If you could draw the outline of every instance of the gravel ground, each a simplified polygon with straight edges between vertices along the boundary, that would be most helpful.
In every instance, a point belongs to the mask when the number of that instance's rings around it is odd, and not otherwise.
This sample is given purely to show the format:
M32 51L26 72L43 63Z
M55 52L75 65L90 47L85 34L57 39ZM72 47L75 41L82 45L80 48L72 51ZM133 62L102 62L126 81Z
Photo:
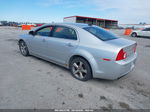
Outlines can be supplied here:
M21 31L21 28L5 27L0 27L0 109L50 109L48 108L57 109L150 109L150 47L150 39L144 38L133 38L122 35L124 31L120 30L111 30L115 33L129 39L135 40L138 44L138 57L135 69L130 73L124 77L118 80L112 81L105 80L99 79L93 79L86 82L82 82L75 79L70 75L69 71L57 65L51 63L32 56L26 57L22 56L19 51L17 43L18 35L25 33L27 31Z

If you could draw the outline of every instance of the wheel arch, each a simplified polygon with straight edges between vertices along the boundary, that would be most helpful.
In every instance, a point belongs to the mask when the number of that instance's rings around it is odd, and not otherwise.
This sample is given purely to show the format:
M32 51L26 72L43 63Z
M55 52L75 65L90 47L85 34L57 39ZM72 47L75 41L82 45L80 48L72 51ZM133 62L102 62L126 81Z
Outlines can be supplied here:
M29 51L30 47L29 45L30 45L27 39L21 37L20 39L19 37L18 44L19 46L19 42L24 41L26 44L28 48Z
M89 63L92 73L92 77L94 77L97 70L98 70L98 66L97 62L92 53L87 50L81 48L76 50L75 50L73 54L72 54L68 60L67 64L69 69L70 65L70 62L73 61L71 60L77 57L80 57L84 59Z
M90 67L92 74L92 78L93 76L93 71L92 66L88 59L82 55L78 54L76 54L72 56L71 57L69 60L68 64L69 66L68 67L70 68L71 61L74 59L79 57L85 60L86 60Z
M131 35L132 37L132 34L136 34L137 37L138 35L138 33L136 32L132 32Z
M22 39L19 39L18 42L19 43L22 41L26 42Z
M78 54L74 54L76 55L71 56L69 60L68 65L70 66L71 61L74 59L79 57L84 59L90 64L88 60L83 56Z

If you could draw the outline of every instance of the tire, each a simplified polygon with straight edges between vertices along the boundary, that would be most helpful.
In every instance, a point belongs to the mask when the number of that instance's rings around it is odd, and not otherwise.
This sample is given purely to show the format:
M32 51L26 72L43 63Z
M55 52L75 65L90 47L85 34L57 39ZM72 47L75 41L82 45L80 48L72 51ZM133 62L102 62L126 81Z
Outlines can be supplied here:
M137 37L137 33L134 32L130 35L133 37Z
M92 72L91 68L89 64L85 59L78 57L76 58L75 58L71 61L70 66L70 70L72 74L73 77L81 81L86 81L91 79L92 77Z
M20 41L19 43L19 47L20 51L23 56L28 56L29 54L28 48L25 42L24 41Z

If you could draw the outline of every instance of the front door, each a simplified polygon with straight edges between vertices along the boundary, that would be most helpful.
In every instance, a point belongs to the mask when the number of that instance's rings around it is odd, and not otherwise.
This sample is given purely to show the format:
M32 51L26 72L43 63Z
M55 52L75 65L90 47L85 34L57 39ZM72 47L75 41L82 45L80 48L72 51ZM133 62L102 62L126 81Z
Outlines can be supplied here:
M30 46L33 53L43 57L46 57L47 55L48 40L47 42L48 38L50 38L50 33L52 29L52 27L48 26L49 27L45 27L40 29L36 31L35 30L35 35L31 37L30 42Z

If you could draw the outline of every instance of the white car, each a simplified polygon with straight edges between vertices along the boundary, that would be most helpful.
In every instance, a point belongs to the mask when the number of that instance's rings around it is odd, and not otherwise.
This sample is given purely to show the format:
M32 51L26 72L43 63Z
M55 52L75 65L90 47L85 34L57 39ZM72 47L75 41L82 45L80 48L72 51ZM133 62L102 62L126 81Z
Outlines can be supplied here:
M141 36L150 37L150 28L146 28L142 30L136 30L131 33L132 38L133 37L136 37Z

